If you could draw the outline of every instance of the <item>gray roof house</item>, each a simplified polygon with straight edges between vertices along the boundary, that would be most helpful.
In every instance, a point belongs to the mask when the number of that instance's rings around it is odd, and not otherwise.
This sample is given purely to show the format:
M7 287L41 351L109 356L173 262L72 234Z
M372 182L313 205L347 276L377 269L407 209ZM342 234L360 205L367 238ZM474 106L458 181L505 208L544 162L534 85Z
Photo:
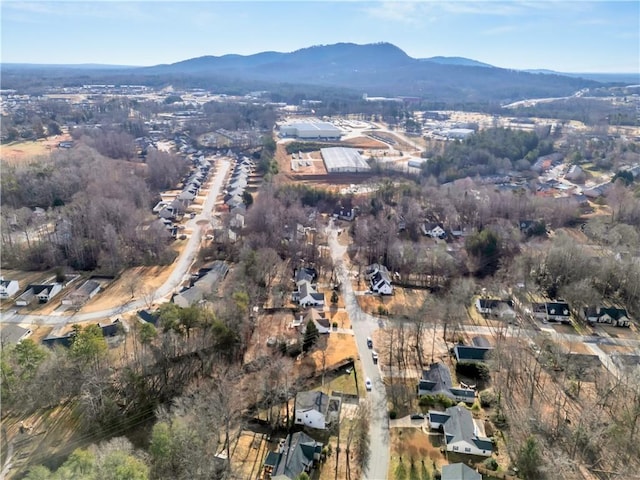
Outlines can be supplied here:
M454 354L458 362L482 362L486 360L487 355L492 349L492 347L482 346L474 346L456 345L454 348Z
M445 465L442 467L441 480L482 480L482 476L481 474L462 463L454 463L456 464Z
M329 415L329 411L330 399L328 395L319 391L307 391L305 392L300 392L296 395L295 404L295 415L294 420L296 424L318 429L325 429L331 422Z
M212 294L215 286L225 278L229 270L229 265L222 261L215 261L207 272L197 278L189 288L184 289L179 293L173 297L173 302L179 306L185 308L198 303L205 299L206 296Z
M452 380L449 368L444 364L439 362L431 364L429 368L422 371L422 377L419 381L417 387L418 395L431 395L435 396L441 394L457 402L461 401L471 404L475 401L475 390L468 388L456 388L452 386Z
M323 444L315 440L303 432L297 432L287 436L287 437L281 444L277 451L268 453L264 463L264 479L287 479L294 480L303 472L310 472L316 463L320 460Z
M31 335L32 331L30 329L24 328L14 324L7 324L2 326L0 330L0 344L4 347L10 344L16 344L20 342L24 339Z
M493 442L488 438L484 437L483 433L474 421L470 412L467 408L459 406L455 406L446 409L445 413L441 412L429 411L428 415L431 428L436 429L442 428L444 432L446 447L447 451L465 454L484 456L491 456L493 449Z

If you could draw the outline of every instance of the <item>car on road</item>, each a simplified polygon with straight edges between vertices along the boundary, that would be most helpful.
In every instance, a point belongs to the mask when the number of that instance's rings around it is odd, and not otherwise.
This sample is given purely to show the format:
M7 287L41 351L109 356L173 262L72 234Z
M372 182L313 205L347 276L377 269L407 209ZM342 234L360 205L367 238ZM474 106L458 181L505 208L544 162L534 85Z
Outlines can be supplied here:
M367 391L371 391L372 389L372 383L370 379L368 377L365 382L365 387Z
M371 337L367 337L367 344L368 348L373 348L373 342Z
M376 351L372 351L372 355L373 363L376 364L378 363L378 353Z

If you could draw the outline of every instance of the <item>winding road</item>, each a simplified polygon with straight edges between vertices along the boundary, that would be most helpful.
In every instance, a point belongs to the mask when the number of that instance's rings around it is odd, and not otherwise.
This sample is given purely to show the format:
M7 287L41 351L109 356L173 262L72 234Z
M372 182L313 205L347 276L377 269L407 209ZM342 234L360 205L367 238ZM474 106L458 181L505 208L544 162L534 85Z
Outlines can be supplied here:
M363 478L367 480L382 480L387 478L387 474L389 462L389 425L386 393L381 374L377 366L373 362L371 351L368 347L366 340L378 327L378 319L363 312L359 305L343 260L347 247L340 244L337 238L338 230L331 221L327 231L328 242L332 257L340 282L345 303L346 310L349 315L364 375L372 381L372 389L368 394L371 405L370 432L370 454Z
M185 247L174 263L172 272L164 284L159 287L154 296L155 299L160 299L169 295L179 288L189 273L189 270L195 259L200 246L204 228L210 224L216 200L222 190L223 185L230 167L230 159L217 159L215 163L216 167L213 179L202 207L202 211L192 219L188 220L185 225L192 232ZM87 313L77 313L71 316L57 315L44 315L30 314L24 315L13 312L2 314L1 323L28 324L38 323L44 325L64 326L66 324L99 319L123 314L145 308L147 302L142 298L132 300L119 306L99 311Z

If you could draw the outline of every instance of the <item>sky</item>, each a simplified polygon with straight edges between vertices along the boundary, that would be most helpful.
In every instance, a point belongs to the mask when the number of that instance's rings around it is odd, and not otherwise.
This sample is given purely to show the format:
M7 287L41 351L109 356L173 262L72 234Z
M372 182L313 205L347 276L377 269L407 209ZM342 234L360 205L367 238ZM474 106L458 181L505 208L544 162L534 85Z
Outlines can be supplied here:
M416 59L437 56L458 56L470 58L503 68L524 69L548 69L563 72L640 73L640 1L537 0L485 1L434 0L377 2L350 0L336 2L303 0L287 1L137 1L46 1L0 0L1 30L0 62L9 63L154 65L174 62L205 55L241 54L248 55L264 51L289 52L310 46L346 42L359 43L391 42Z

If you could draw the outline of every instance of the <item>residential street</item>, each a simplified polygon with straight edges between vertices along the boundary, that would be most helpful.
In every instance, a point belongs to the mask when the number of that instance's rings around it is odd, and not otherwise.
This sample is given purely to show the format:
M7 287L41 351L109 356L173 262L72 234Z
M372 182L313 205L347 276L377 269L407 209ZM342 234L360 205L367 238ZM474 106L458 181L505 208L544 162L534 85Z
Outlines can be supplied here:
M155 299L158 300L171 294L181 285L185 278L189 274L189 270L195 259L200 246L203 228L209 225L216 200L223 188L223 184L230 167L230 161L226 159L218 159L215 163L216 167L213 180L203 205L202 212L186 222L186 228L192 231L187 243L180 255L174 262L174 268L168 279L156 292ZM75 314L71 316L57 315L22 315L15 313L10 313L2 316L2 323L37 323L43 325L52 325L60 327L70 323L101 319L141 309L146 307L146 299L138 298L116 307L96 312Z
M331 253L341 285L346 309L349 315L357 346L365 379L370 378L373 384L372 391L367 394L371 403L370 452L369 464L364 473L364 479L375 480L382 480L386 478L389 464L389 425L386 394L379 369L373 362L371 351L367 346L366 340L378 327L378 320L374 317L363 312L359 306L348 275L348 271L343 262L343 258L346 252L346 247L339 244L337 237L337 230L331 221L328 231L328 240Z

